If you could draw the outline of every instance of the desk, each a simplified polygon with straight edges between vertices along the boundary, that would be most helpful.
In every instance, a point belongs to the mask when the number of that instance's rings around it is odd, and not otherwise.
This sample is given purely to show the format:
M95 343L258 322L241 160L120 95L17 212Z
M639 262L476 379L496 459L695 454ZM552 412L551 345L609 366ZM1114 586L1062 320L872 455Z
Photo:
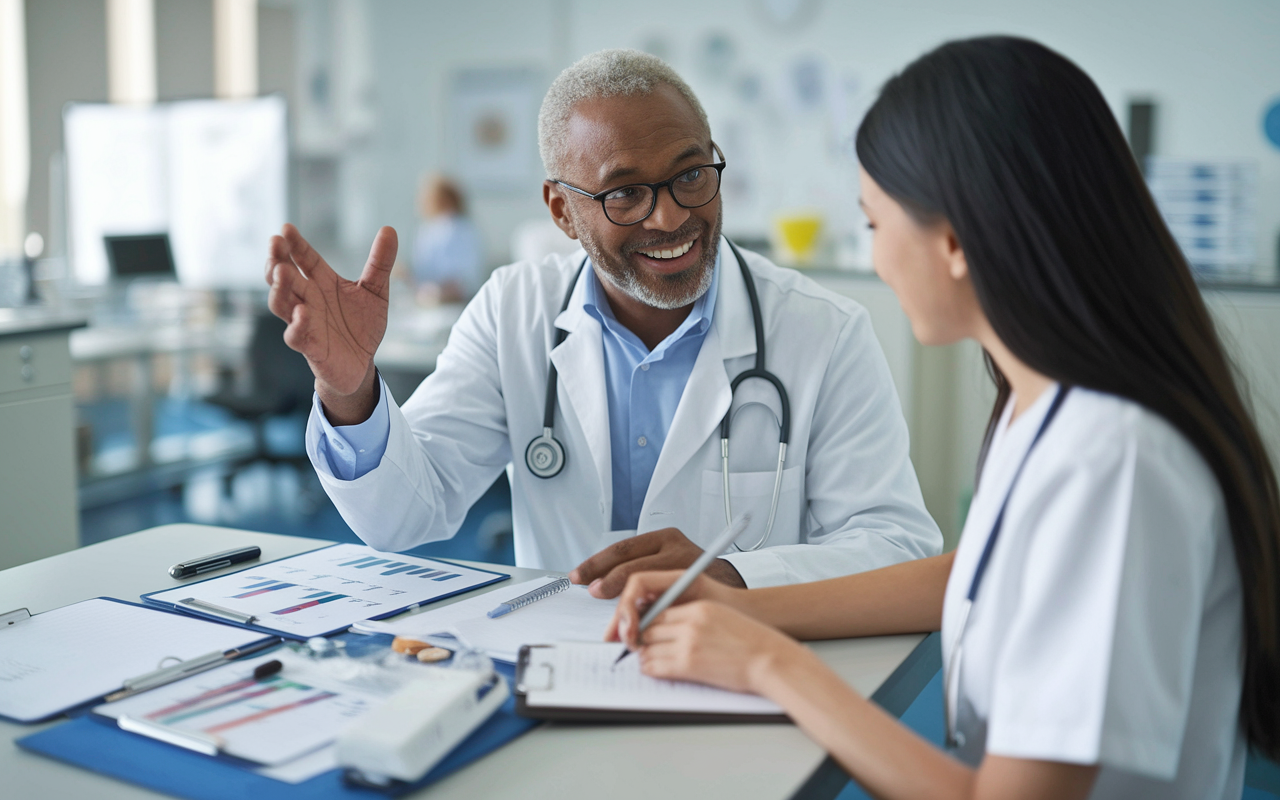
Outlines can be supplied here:
M611 798L782 798L794 796L833 798L847 780L817 746L791 725L640 726L569 724L547 724L414 796L437 798L519 797L558 800ZM135 600L140 593L177 584L165 574L169 565L194 555L249 544L261 546L265 562L331 544L326 541L187 524L154 528L0 572L0 612L25 606L34 614L99 595ZM924 636L912 635L815 643L814 650L861 693L872 694L890 678L897 696L885 705L899 715L938 668L936 648L919 647ZM0 769L7 798L89 797L107 800L161 797L155 793L17 749L12 740L45 727L0 722ZM499 567L517 582L546 574L539 570ZM501 590L506 582L476 591Z

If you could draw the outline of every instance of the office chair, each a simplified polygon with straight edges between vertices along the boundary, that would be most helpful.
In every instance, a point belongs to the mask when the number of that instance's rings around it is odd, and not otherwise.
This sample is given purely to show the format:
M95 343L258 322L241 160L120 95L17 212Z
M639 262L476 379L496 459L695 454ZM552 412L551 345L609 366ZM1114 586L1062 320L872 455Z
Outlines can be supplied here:
M311 400L314 384L314 377L304 357L286 345L283 338L287 323L264 309L255 318L248 353L252 386L247 394L236 393L229 379L225 379L219 392L206 398L206 402L222 407L234 416L252 424L254 447L252 453L234 461L224 479L229 493L234 477L248 465L261 461L274 465L284 463L296 466L305 485L311 473L311 465L305 453L278 454L271 451L266 438L266 425L269 419L305 410ZM298 420L300 429L305 430L305 414L300 414Z

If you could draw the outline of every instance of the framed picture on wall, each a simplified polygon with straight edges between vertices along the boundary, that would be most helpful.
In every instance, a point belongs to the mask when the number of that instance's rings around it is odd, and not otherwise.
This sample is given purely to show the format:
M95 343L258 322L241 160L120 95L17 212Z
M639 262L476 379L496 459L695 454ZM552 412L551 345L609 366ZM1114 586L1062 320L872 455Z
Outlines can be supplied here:
M464 184L473 191L502 192L526 191L543 177L537 143L537 116L545 87L537 70L518 68L463 69L454 75L450 99L452 168Z

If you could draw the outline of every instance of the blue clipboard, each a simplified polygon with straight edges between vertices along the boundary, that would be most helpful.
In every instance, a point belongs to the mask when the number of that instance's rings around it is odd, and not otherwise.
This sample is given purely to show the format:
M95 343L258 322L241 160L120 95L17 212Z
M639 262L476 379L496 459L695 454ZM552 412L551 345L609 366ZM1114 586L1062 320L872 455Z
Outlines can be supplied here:
M171 593L181 588L188 588L208 581L219 580L247 571L260 568L266 563L279 563L303 556L309 556L321 551L342 545L343 543L335 544L268 562L248 565L241 570L212 577L175 587L170 587L141 595L141 599L149 606L210 620L296 641L304 641L311 636L302 636L290 631L258 624L247 623L225 616L169 601L157 599L155 595ZM449 560L432 557L411 556L458 567L468 570L493 575L492 579L425 600L410 602L391 610L364 618L368 620L380 620L441 600L510 579L510 575L469 565L456 564ZM311 634L315 636L330 636L344 631L350 626L342 625L330 630Z
M290 784L261 776L228 759L212 758L122 730L90 714L20 739L15 744L26 750L163 793L194 800L224 800L251 797L261 800L321 800L376 797L378 793L344 785L341 769L327 772L299 784ZM528 732L539 723L516 716L513 696L485 723L418 782L395 786L384 794L397 797L428 786ZM497 663L497 671L510 681L514 678L514 667Z

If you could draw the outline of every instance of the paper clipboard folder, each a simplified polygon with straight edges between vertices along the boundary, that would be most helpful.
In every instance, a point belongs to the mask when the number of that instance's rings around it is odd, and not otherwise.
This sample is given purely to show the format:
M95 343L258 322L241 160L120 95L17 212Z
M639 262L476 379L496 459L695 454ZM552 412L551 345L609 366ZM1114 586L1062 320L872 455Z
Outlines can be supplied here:
M526 645L521 647L516 668L515 687L516 712L519 716L535 719L557 721L641 723L673 724L678 723L790 723L790 719L783 713L746 713L698 710L683 708L651 709L627 708L626 697L620 697L617 705L604 704L592 707L547 705L529 702L530 694L554 691L557 687L555 665L543 662L534 663L532 656L539 649L552 648L556 645Z

